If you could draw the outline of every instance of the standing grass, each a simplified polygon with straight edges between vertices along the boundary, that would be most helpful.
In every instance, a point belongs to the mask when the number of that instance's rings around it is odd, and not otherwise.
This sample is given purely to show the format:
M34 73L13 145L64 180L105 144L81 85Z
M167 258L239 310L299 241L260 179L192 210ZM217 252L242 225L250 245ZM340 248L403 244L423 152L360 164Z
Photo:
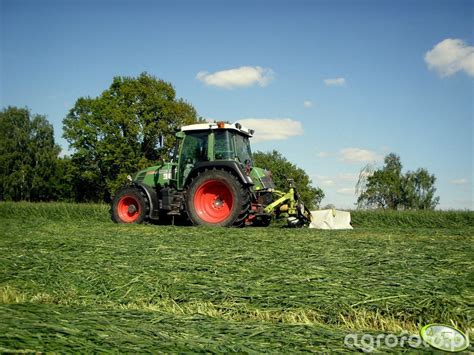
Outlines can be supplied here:
M12 219L16 219L19 221L31 219L45 219L57 221L101 221L105 222L110 221L109 209L109 205L104 204L82 203L48 202L40 202L36 203L24 202L0 202L0 215Z
M463 228L467 226L474 226L474 211L436 211L410 210L402 211L380 210L357 210L351 211L352 225L355 227L368 227L372 228L399 227L426 228Z
M402 211L380 210L356 210L351 212L352 225L357 228L377 228L396 227L431 228L463 228L467 226L474 226L474 211L420 211L410 210ZM105 204L73 203L60 203L56 202L52 203L6 202L0 202L0 215L12 218L22 219L35 218L41 218L53 220L80 221L101 221L105 222L110 221L109 206Z
M365 227L349 231L298 230L266 228L223 229L142 225L117 225L108 221L108 206L57 204L1 204L0 209L0 338L0 351L24 350L39 351L158 351L274 351L345 351L343 337L350 332L388 333L416 332L419 326L435 322L454 324L465 330L472 328L473 279L473 227L468 225L447 228Z

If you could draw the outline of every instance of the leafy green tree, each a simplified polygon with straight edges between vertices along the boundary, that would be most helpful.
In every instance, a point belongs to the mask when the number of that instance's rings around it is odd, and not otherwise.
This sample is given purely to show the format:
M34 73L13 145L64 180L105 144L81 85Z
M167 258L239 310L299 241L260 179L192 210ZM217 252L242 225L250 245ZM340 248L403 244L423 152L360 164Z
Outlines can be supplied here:
M430 175L426 169L419 169L414 172L409 171L405 174L402 173L402 165L399 156L393 153L389 153L384 160L384 166L379 169L375 169L369 165L362 169L356 187L359 196L357 202L359 208L367 207L371 207L396 210L401 209L434 209L439 202L439 197L434 196L436 189L434 186L436 179L434 175Z
M403 203L404 208L411 209L426 209L430 210L434 209L439 202L439 197L435 197L436 188L434 186L436 179L435 175L430 175L426 169L420 168L413 172L410 171L405 174L403 181L404 198Z
M363 189L358 198L358 203L359 207L366 206L373 206L379 208L397 209L402 202L402 165L399 156L393 153L391 153L384 158L384 166L380 169L368 172L369 166L367 166L360 175L357 191Z
M320 203L324 197L324 193L320 188L311 186L311 180L304 170L298 167L286 159L280 152L274 150L271 152L258 152L253 153L253 164L258 167L264 168L271 171L274 182L278 189L283 191L287 191L290 188L288 179L290 178L294 180L296 188L306 206L311 209L319 206Z
M41 201L54 199L56 195L55 186L52 182L56 177L56 165L60 148L55 144L53 127L43 115L31 115L29 110L25 108L9 107L0 111L0 198L8 200L22 200Z
M59 157L56 162L56 172L54 177L51 181L51 183L54 188L54 199L62 201L75 201L77 193L75 190L75 188L80 185L75 184L75 179L77 175L77 172L72 164L71 158L67 156L63 157Z
M196 111L192 105L181 99L177 99L173 85L143 72L139 77L115 77L109 88L96 98L79 98L63 122L65 136L74 152L70 160L75 168L76 192L79 200L109 199L116 189L122 185L128 174L155 163L160 159L166 159L175 143L175 132L180 126L195 123L199 121Z

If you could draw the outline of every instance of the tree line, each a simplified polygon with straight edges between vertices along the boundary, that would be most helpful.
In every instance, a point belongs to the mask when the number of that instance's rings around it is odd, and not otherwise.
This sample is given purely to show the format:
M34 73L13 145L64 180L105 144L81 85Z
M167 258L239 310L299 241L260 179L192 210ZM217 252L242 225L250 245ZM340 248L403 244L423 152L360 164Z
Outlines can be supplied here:
M435 196L436 189L435 187L436 177L428 172L426 168L419 168L414 171L409 171L402 174L402 165L400 157L394 153L390 153L385 158L383 167L375 169L369 164L361 170L356 188L358 196L357 205L360 208L373 208L397 210L407 209L433 210L439 202L439 197Z
M168 157L175 142L175 130L181 126L202 121L191 104L177 97L175 90L171 84L146 73L142 73L139 77L115 77L110 87L97 97L80 97L63 121L64 138L68 141L72 154L68 156L60 156L61 149L54 141L53 126L47 121L45 116L33 114L26 108L8 107L0 111L0 200L15 200L42 201L63 200L81 202L109 201L114 191L124 183L128 175Z
M162 161L168 160L176 141L175 132L181 126L204 121L191 104L176 96L176 92L172 84L145 73L135 77L114 77L110 86L97 97L80 97L63 120L63 136L68 142L72 153L68 156L61 154L61 148L55 143L53 127L43 115L33 114L26 108L8 107L0 111L0 200L99 202L108 202L116 190L125 183L127 175ZM433 196L435 178L424 169L402 175L399 156L391 155L386 158L386 166L380 170L365 172L359 180L358 207L434 209L439 199ZM318 207L325 194L320 188L312 186L310 178L305 171L287 160L280 152L254 152L254 164L272 171L274 181L280 190L289 189L288 177L292 177L305 204L312 208Z

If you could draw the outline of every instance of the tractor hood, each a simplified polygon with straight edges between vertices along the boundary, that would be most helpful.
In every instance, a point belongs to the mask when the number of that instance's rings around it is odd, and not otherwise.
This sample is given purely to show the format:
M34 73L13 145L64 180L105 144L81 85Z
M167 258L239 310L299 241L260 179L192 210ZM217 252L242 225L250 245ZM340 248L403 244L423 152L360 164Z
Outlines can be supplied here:
M257 167L252 167L250 174L251 177L254 183L254 186L255 190L259 190L274 189L276 187L272 179L271 172L267 170Z

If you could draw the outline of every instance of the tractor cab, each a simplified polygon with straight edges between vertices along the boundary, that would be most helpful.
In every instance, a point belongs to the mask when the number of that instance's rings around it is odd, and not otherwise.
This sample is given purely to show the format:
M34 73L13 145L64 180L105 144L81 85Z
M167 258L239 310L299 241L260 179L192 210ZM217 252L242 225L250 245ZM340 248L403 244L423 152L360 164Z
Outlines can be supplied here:
M194 169L204 165L209 162L216 162L219 166L219 162L233 162L243 173L250 172L252 164L252 156L249 138L252 137L253 130L248 130L240 125L239 123L229 124L222 122L214 123L196 124L183 127L176 135L180 141L177 161L178 165L177 178L177 182L178 188L185 186L191 173Z

